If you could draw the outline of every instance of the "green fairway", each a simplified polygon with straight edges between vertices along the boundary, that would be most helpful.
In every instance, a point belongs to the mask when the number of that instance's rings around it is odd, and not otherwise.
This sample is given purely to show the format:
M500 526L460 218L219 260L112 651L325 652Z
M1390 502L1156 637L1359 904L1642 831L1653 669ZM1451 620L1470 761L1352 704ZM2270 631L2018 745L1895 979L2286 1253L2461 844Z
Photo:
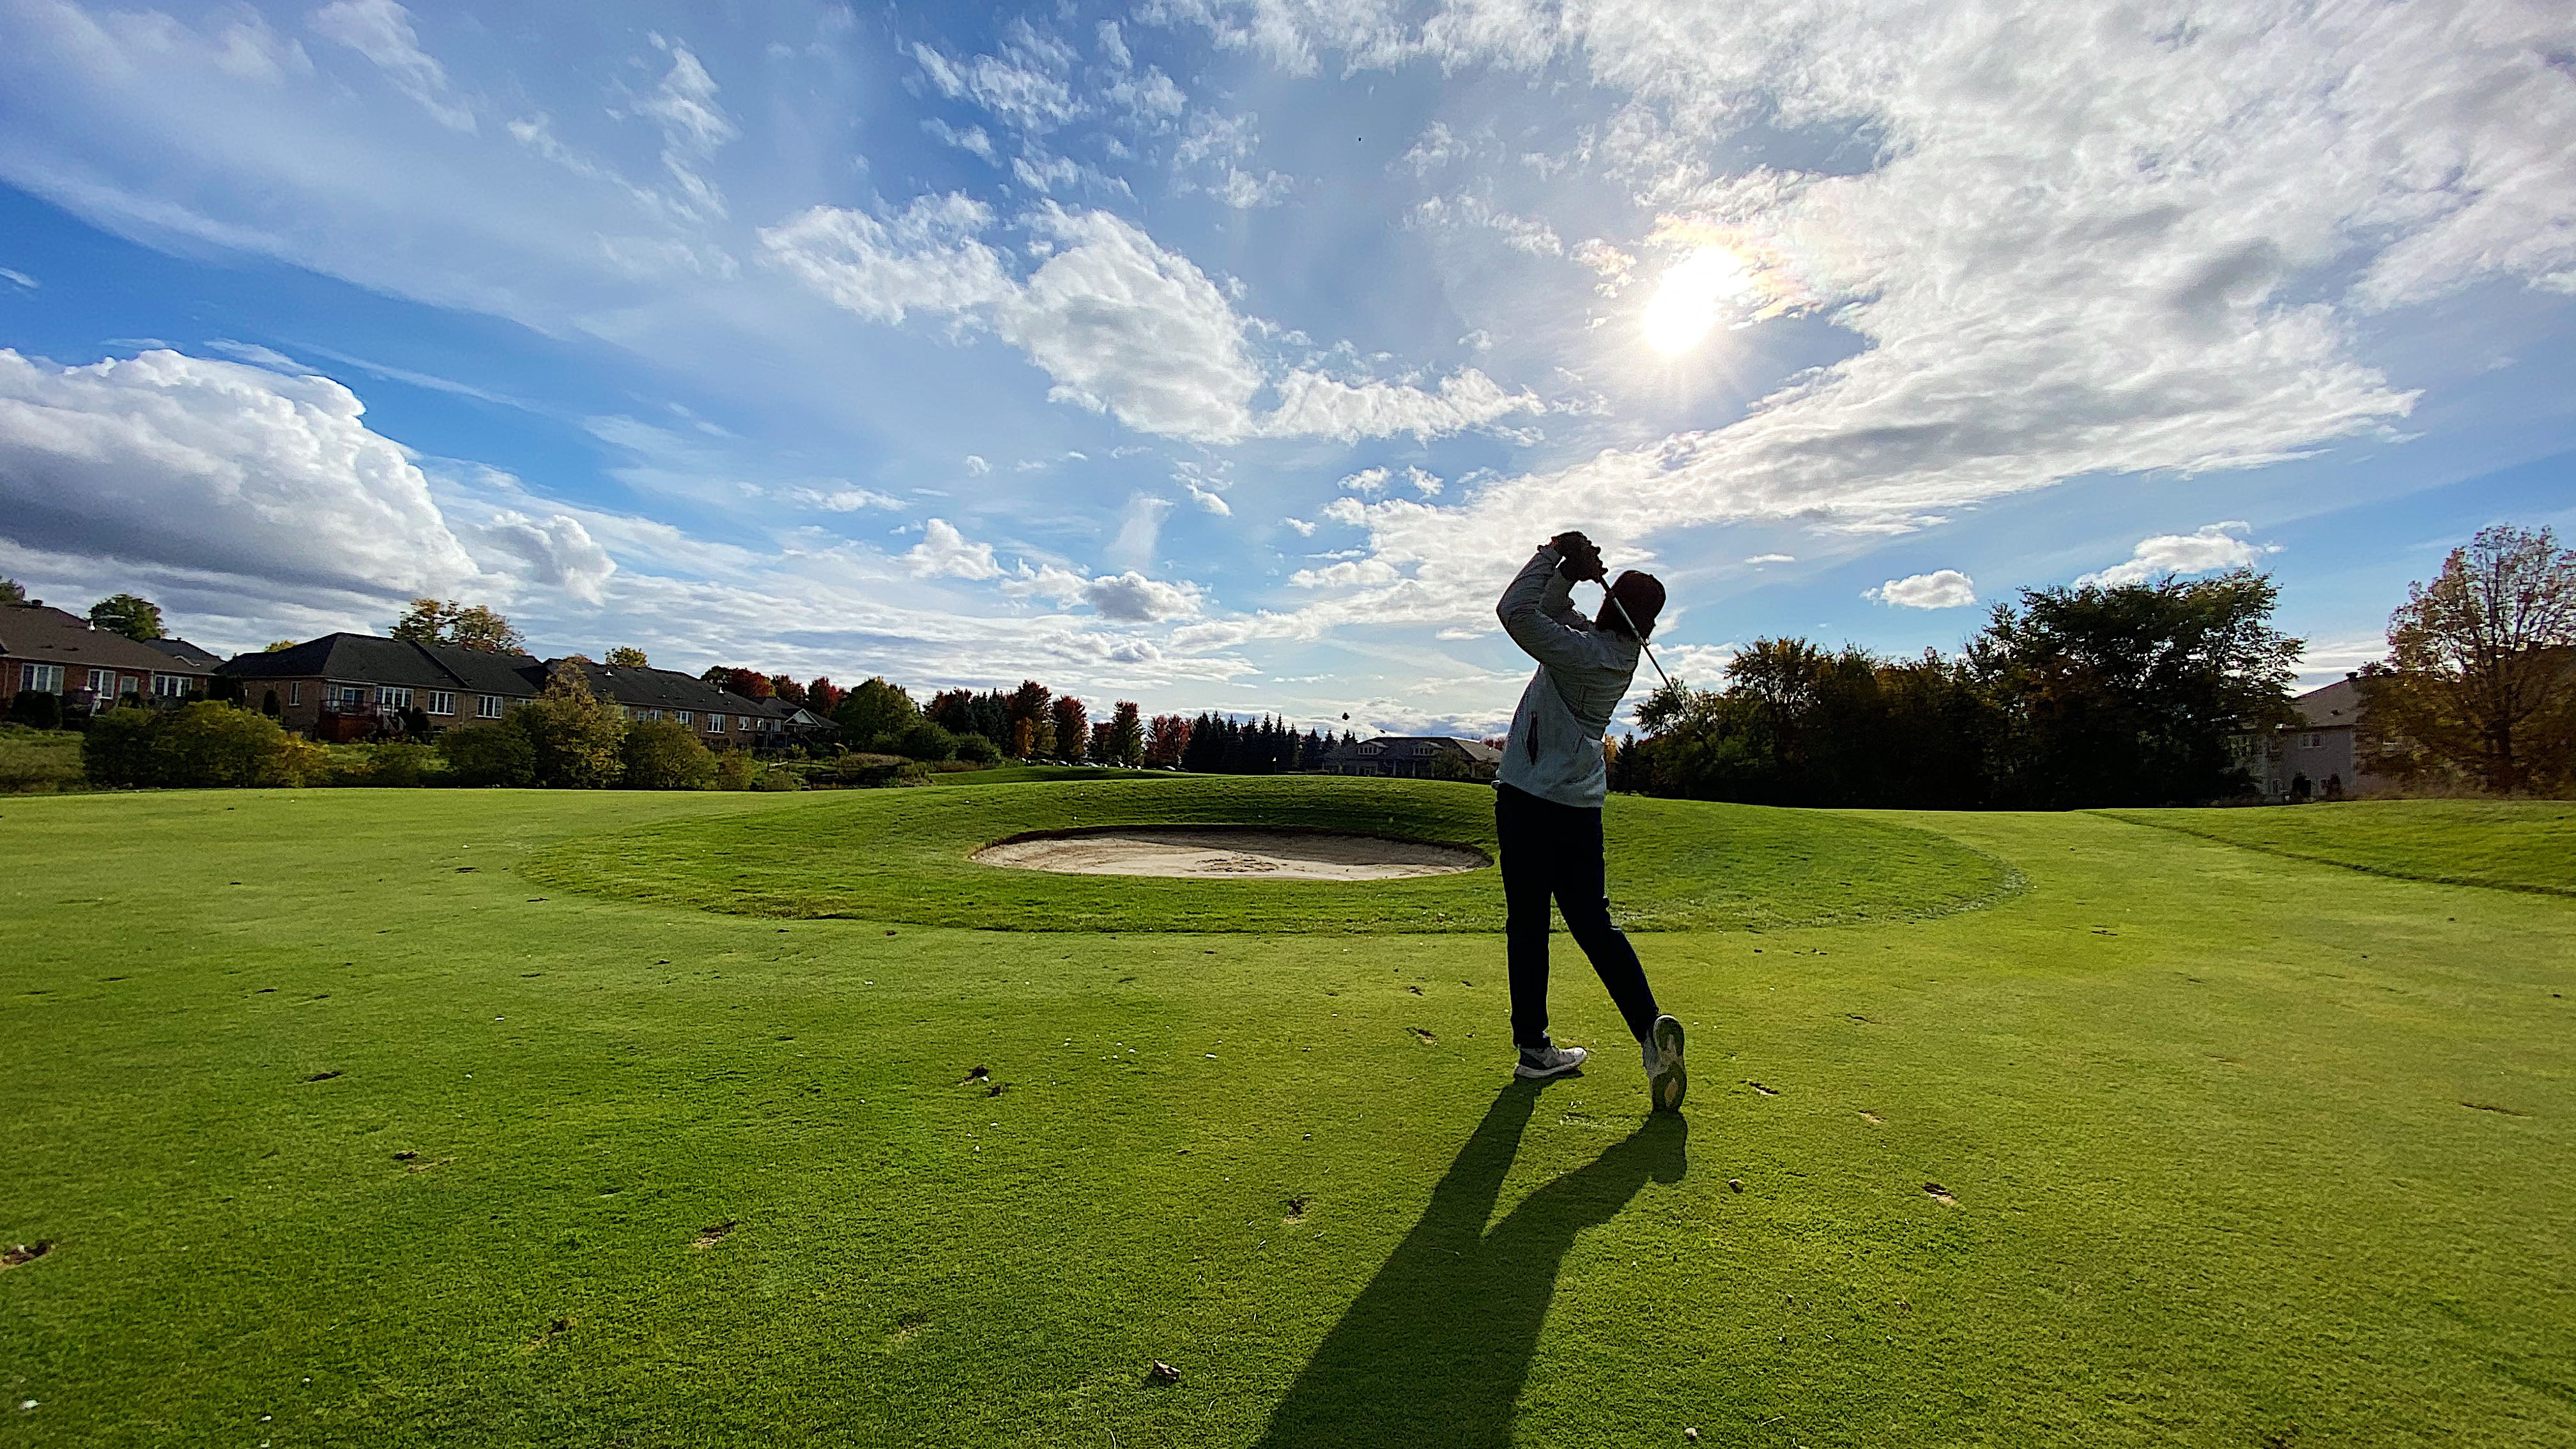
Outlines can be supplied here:
M840 917L1012 930L1371 931L1500 931L1500 889L1491 871L1366 883L1079 876L975 865L966 858L982 845L1025 833L1151 823L1288 825L1456 845L1494 855L1493 792L1489 787L1399 780L1160 776L1042 788L849 792L793 820L754 814L671 821L565 842L531 861L528 874L551 885L780 917ZM1606 825L1622 923L1651 930L1919 918L1987 903L2015 887L2009 868L1937 834L1873 819L1626 797L1612 804Z
M1287 808L1269 781L1098 778L789 796L368 790L75 795L0 800L1 1244L53 1244L0 1274L0 1444L55 1445L1628 1445L1892 1445L2569 1445L2576 1419L2576 900L2367 872L2561 881L2564 838L2439 803L2386 830L2377 806L2141 815L1867 815L1613 801L1613 894L1668 929L1638 939L1660 996L1693 1033L1688 1118L1652 1120L1633 1051L1591 974L1559 936L1555 1033L1600 1050L1587 1077L1513 1086L1491 872L1282 895L1283 883L1097 882L963 867L963 842L1112 812ZM1393 814L1406 835L1482 841L1481 792L1324 781L1303 823ZM2251 850L2183 831L2299 829Z
M2286 856L2403 878L2576 896L2576 805L2554 801L2368 801L2294 808L2110 811L2119 818Z

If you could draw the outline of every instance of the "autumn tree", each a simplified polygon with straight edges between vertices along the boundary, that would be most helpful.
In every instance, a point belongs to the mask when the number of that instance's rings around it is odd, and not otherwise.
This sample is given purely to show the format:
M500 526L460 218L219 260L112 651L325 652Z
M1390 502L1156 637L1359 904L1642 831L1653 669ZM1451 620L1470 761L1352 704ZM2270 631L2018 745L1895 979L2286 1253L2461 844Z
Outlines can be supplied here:
M802 708L809 707L808 689L796 681L792 675L781 673L770 676L772 696L789 705ZM827 707L816 712L828 715L829 711Z
M1090 740L1087 706L1079 699L1070 695L1061 695L1054 700L1049 711L1053 728L1053 758L1069 763L1081 761L1086 755Z
M1160 768L1174 768L1180 765L1190 742L1192 723L1189 718L1179 715L1154 716L1147 729L1144 756L1145 765Z
M608 650L602 662L609 667L641 669L649 667L646 650L632 646L619 646Z
M2388 659L2363 671L2360 737L2369 769L2406 778L2455 773L2501 795L2570 784L2571 751L2576 751L2576 550L2560 549L2552 531L2499 525L2482 530L2464 547L2452 550L2432 583L2410 585L2408 599L2391 617Z
M827 676L818 676L803 687L804 706L818 714L828 716L837 711L849 691L837 685Z
M1140 765L1145 757L1146 739L1139 706L1135 701L1120 701L1115 704L1112 719L1100 732L1109 737L1109 745L1097 752L1106 762L1129 767Z
M507 618L485 605L470 605L424 597L414 599L390 630L392 637L422 644L441 644L500 653L524 653L525 638Z
M94 626L120 634L137 641L148 641L165 637L161 610L154 603L129 593L119 593L92 604L87 616Z

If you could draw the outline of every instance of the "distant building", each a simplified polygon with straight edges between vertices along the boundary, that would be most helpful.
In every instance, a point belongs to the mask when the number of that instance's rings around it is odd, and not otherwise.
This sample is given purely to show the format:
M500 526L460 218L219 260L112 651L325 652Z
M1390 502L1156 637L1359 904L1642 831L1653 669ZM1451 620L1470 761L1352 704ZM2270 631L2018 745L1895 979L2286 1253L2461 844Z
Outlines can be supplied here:
M347 633L334 633L275 651L239 655L219 667L222 675L241 681L243 706L275 714L283 725L320 740L343 742L404 731L403 716L415 710L431 734L457 725L498 719L535 698L545 683L544 667L531 656Z
M205 695L215 666L195 662L175 649L139 642L65 611L31 603L0 606L0 707L20 692L51 693L74 711L112 708L121 700L178 701ZM179 641L156 641L193 650Z
M647 667L611 667L574 657L550 661L543 667L549 679L559 670L573 669L582 675L596 696L615 705L628 719L669 721L687 726L712 747L776 748L816 742L836 732L836 725L778 698L750 699L689 674Z
M2395 783L2360 771L2355 737L2362 696L2352 675L2344 679L2299 696L2292 701L2300 722L2274 731L2249 732L2236 737L2236 753L2264 798L2272 800L2317 799L2372 794Z
M1383 736L1352 744L1336 746L1325 755L1320 772L1340 775L1492 781L1502 756L1500 750L1480 742L1449 737L1409 737Z

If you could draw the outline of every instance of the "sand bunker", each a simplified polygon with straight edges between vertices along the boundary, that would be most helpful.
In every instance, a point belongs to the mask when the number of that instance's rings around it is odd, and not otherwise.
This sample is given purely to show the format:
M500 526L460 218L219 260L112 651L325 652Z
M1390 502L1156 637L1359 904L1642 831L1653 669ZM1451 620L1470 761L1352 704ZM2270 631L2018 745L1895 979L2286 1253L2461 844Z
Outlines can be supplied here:
M1206 827L1130 827L1054 834L1004 841L975 852L971 859L980 864L1063 873L1229 879L1362 881L1404 878L1470 871L1488 864L1480 853L1461 848L1356 835L1226 826Z

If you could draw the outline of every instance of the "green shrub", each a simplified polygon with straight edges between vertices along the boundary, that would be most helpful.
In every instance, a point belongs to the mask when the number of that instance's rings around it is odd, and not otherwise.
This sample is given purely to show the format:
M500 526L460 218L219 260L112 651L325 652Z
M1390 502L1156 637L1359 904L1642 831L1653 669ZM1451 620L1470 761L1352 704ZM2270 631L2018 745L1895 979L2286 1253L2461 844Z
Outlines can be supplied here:
M943 761L956 758L959 748L959 738L942 726L930 720L923 719L917 721L904 731L897 742L895 752L916 761Z
M273 720L214 702L197 702L168 713L121 707L95 717L83 743L83 771L93 784L193 788L294 785L303 783L311 759Z
M535 782L550 788L605 788L618 783L626 767L621 746L628 725L606 705L598 701L577 669L567 667L556 672L542 695L510 717L533 745Z
M970 732L956 737L955 759L978 764L995 764L1003 757L1000 748L988 737L979 733Z
M154 748L158 716L139 708L118 707L96 714L83 738L82 759L84 774L91 784L107 786L136 786L161 783Z
M397 741L374 746L364 783L381 787L414 788L422 785L438 757L429 746L409 741Z
M23 690L11 698L8 721L39 730L59 730L63 724L63 715L60 697L52 692Z
M536 782L536 752L527 734L518 727L516 713L501 721L464 726L446 731L437 740L437 749L448 764L451 778L457 785L525 788Z
M637 722L628 726L622 742L623 784L630 789L668 790L709 788L716 780L718 766L713 754L687 726L667 720Z
M737 749L725 752L717 761L714 780L715 789L731 791L749 790L753 788L762 772L747 751Z

